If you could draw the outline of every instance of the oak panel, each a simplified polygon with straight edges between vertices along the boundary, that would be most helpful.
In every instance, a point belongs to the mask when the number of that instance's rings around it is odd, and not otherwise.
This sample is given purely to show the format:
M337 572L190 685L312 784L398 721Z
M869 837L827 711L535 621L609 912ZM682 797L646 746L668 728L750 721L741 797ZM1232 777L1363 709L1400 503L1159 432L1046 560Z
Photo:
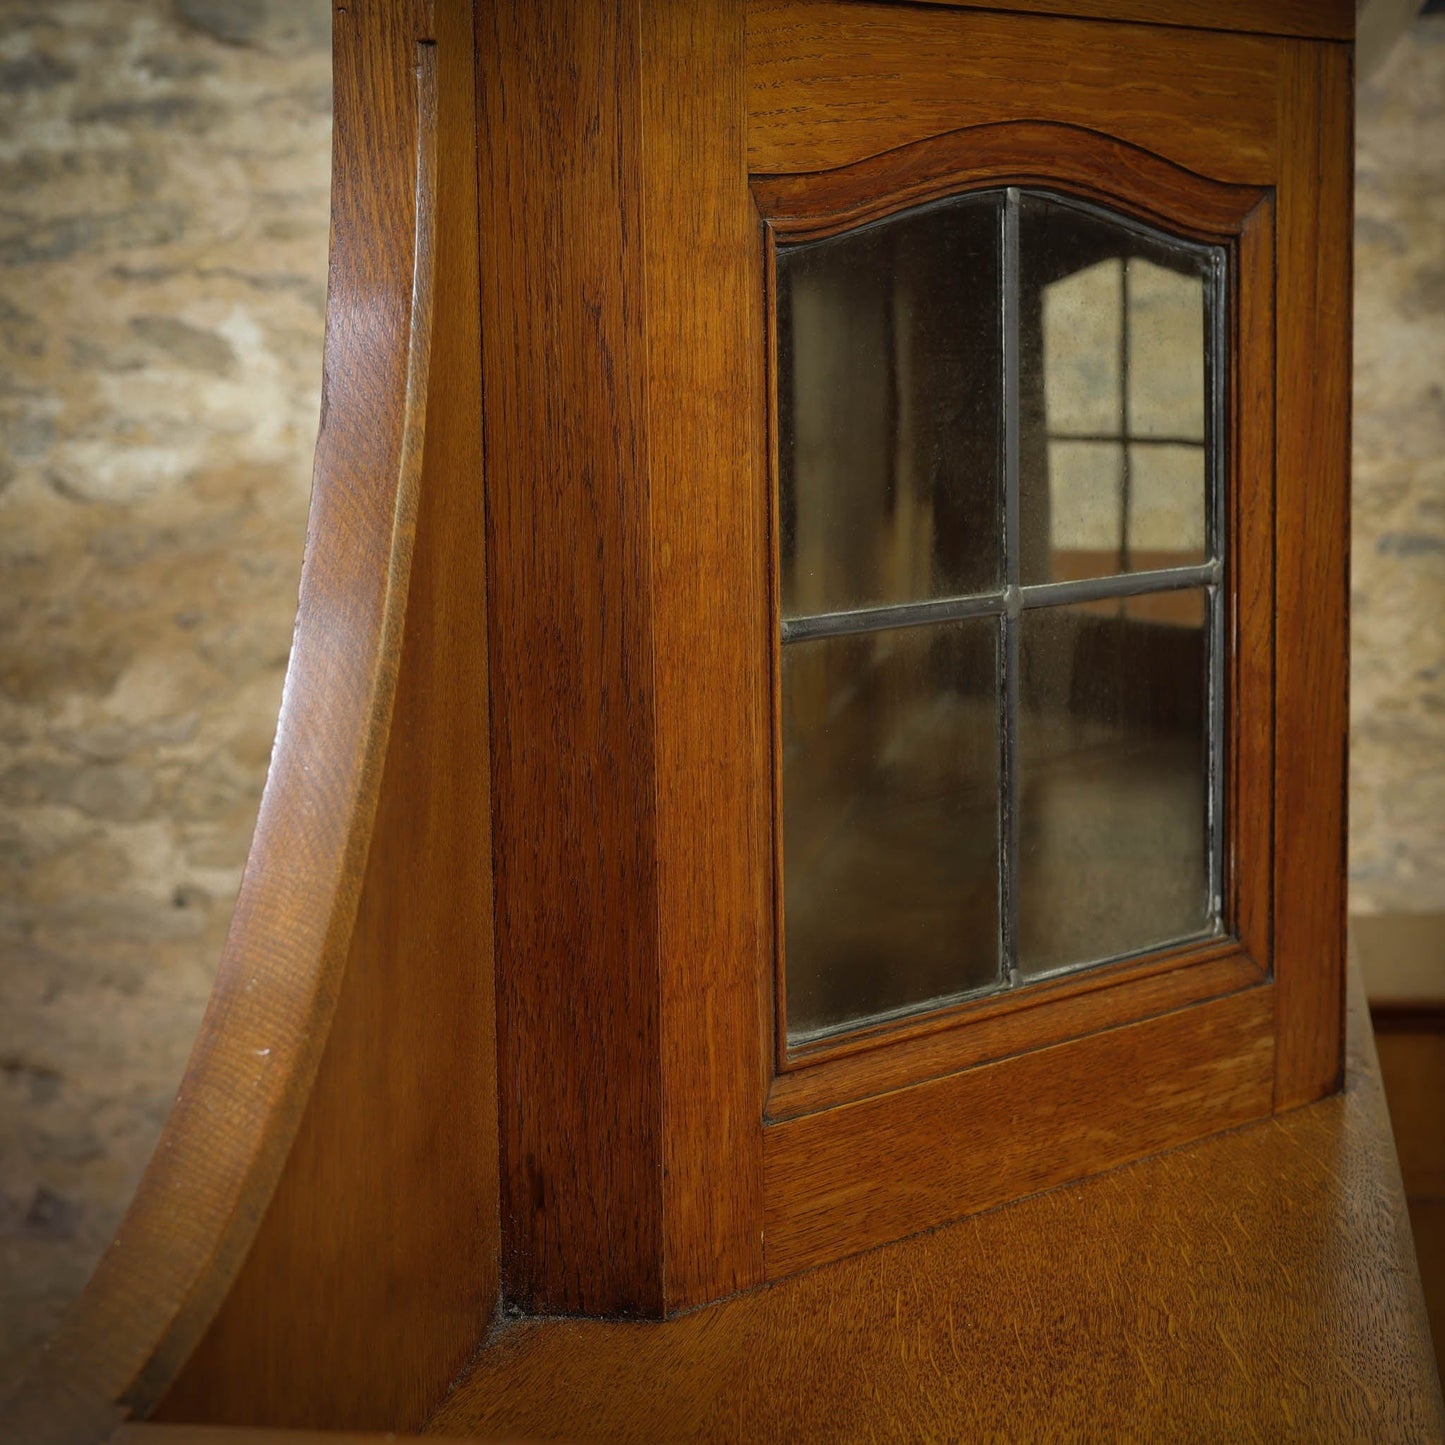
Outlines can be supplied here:
M1194 961L1179 958L1094 970L934 1015L910 1028L890 1024L834 1048L828 1057L816 1060L804 1053L774 1079L766 1099L769 1119L782 1119L833 1107L1036 1049L1058 1044L1125 1023L1162 1014L1257 985L1265 976L1261 968L1233 943L1216 943L1200 948Z
M858 1439L1237 1439L1408 1440L1441 1438L1445 1421L1404 1202L1363 1005L1355 1007L1346 1093L1274 1120L1235 1130L658 1324L557 1320L518 1323L501 1333L426 1427L440 1435L494 1432L525 1437L616 1442Z
M657 1313L662 1307L662 1122L650 521L645 485L644 274L637 8L608 1L556 9L526 0L487 0L477 6L484 420L489 496L487 547L494 718L493 781L504 1289L529 1310Z
M1276 168L1278 43L1259 37L931 7L863 3L839 5L823 0L752 0L748 14L749 167L757 173L817 171L837 167L928 137L983 123L1016 120L1060 122L1104 131L1220 180L1269 185Z
M657 727L656 790L665 1149L666 1303L670 1310L730 1293L761 1279L761 1027L757 982L768 967L770 847L766 795L754 783L767 769L769 621L763 606L767 554L762 387L761 259L746 181L742 1L650 3L642 29L647 353L647 453Z
M771 1125L764 1131L766 1263L770 1279L930 1227L1269 1113L1273 1074L1273 989L1264 987L990 1064L884 1096Z
M1229 601L1227 635L1234 640L1231 673L1226 682L1226 714L1230 721L1226 827L1225 890L1235 933L1252 957L1270 969L1273 961L1273 886L1275 642L1274 612L1276 545L1275 409L1275 237L1273 196L1268 196L1247 216L1235 246L1235 268L1238 284L1231 317L1234 360L1229 391L1233 442L1227 461L1230 504L1226 518L1231 556L1226 585Z
M989 121L921 140L821 173L754 175L751 183L759 212L781 239L793 241L826 237L910 207L984 185L1019 185L1061 189L1201 241L1233 240L1244 218L1268 196L1262 188L1208 180L1145 148L1121 141L1092 128L1057 122Z
M293 1148L314 1082L334 1089L349 1047L328 1048L328 1036L378 1006L381 977L353 948L355 923L378 909L364 877L375 824L398 781L387 753L403 651L410 645L407 614L418 536L432 350L457 358L458 333L431 327L433 288L443 273L467 283L465 249L437 237L436 149L469 102L465 58L433 64L431 5L358 0L333 16L335 92L331 243L321 421L295 631L275 745L241 889L209 1005L174 1106L118 1235L30 1379L5 1407L0 1436L33 1442L88 1442L104 1438L126 1413L146 1414L167 1389L230 1290L281 1177L295 1177ZM430 1401L458 1357L450 1331L459 1279L428 1255L437 1238L428 1221L417 1237L415 1291L436 1303L437 1315L373 1372L368 1399L410 1397L413 1417ZM315 1275L275 1279L267 1327L277 1348L303 1350L321 1301L303 1294ZM423 1133L448 1103L433 1091L403 1089L394 1106L398 1127ZM333 1204L367 1176L368 1160L337 1156L321 1189ZM485 1129L477 1153L463 1152L456 1183L464 1192L487 1177ZM479 1272L460 1289L485 1288L486 1232L480 1229L464 1255ZM486 1114L485 1096L456 1113L461 1131ZM315 1365L346 1371L355 1363L341 1357ZM431 1348L442 1373L424 1379ZM478 908L468 907L465 926L482 926ZM455 141L465 153L466 122ZM464 1059L461 1078L478 1077Z
M1135 146L1078 127L1022 122L980 126L919 142L825 173L753 177L752 190L767 230L787 240L831 235L904 208L985 185L1046 183L1200 240L1223 242L1233 254L1226 326L1235 360L1225 381L1231 440L1226 461L1229 558L1226 580L1233 644L1225 714L1229 821L1225 918L1244 946L1226 941L1167 952L892 1024L781 1056L767 1105L772 1119L805 1113L1179 1008L1259 983L1270 967L1273 668L1273 215L1270 191L1207 181ZM906 1111L906 1092L893 1101Z
M1282 172L1277 199L1277 511L1275 832L1275 965L1282 1021L1275 1106L1289 1108L1338 1087L1342 1058L1346 886L1349 480L1351 307L1350 303L1352 114L1350 55L1344 48L1319 43L1280 41L1285 57L1279 94Z

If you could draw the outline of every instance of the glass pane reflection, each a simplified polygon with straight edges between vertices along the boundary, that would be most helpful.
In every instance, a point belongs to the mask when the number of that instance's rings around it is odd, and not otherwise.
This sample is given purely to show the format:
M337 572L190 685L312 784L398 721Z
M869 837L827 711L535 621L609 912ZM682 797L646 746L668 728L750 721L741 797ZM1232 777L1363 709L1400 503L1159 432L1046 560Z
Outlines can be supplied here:
M1012 188L928 205L836 238L777 247L776 282L783 826L782 893L787 1040L792 1044L1210 934L1220 926L1221 723L1210 692L1225 679L1210 613L1224 555L1211 390L1226 364L1213 323L1223 305L1224 251L1167 236L1081 202ZM1004 396L1018 396L1016 426L1003 417Z
M999 586L1001 469L1000 226L999 196L992 192L919 208L835 238L778 247L776 259L781 595L783 618L987 590Z
M1024 195L1020 201L1020 569L1024 584L1060 581L1202 562L1206 544L1206 286L1210 265L1207 249L1147 235L1046 197Z
M1019 967L1025 978L1207 932L1213 925L1209 893L1207 790L1209 775L1207 596L1203 588L1028 611L1021 622Z
M787 1025L790 1041L844 1023L914 1007L997 982L999 974L997 622L976 620L789 644L782 652L784 889Z

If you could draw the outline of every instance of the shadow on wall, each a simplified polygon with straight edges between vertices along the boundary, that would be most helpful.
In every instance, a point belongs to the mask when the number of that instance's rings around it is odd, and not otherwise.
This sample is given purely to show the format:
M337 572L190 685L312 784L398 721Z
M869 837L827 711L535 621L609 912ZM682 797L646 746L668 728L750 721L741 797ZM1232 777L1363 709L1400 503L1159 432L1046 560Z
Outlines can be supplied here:
M235 897L269 753L291 633L318 408L327 249L331 113L328 0L13 0L0 11L0 784L0 1296L0 1395L79 1289L119 1218L163 1122L198 1024Z

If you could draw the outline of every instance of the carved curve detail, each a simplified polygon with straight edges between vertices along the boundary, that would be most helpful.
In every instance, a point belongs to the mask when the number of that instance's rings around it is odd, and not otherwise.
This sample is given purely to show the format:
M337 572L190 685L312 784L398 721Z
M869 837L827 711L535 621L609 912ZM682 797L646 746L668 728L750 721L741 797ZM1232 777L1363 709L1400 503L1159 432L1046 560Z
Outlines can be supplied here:
M239 1270L279 1178L313 1083L336 1005L376 810L406 612L425 432L435 261L437 97L435 44L415 34L415 91L409 95L400 76L382 104L338 90L323 396L295 630L269 771L233 920L201 1028L161 1138L114 1240L33 1371L0 1413L0 1436L43 1445L76 1445L106 1438L127 1415L144 1415L164 1393L209 1324ZM375 155L404 149L414 115L415 165L377 170ZM337 57L359 41L340 9L335 14Z
M1011 121L962 128L901 146L831 170L803 173L752 176L751 187L760 216L781 240L823 239L921 204L974 190L1009 185L1047 189L1079 196L1195 240L1226 243L1238 235L1241 221L1268 193L1268 189L1220 181L1199 174L1149 150L1084 127L1059 122Z

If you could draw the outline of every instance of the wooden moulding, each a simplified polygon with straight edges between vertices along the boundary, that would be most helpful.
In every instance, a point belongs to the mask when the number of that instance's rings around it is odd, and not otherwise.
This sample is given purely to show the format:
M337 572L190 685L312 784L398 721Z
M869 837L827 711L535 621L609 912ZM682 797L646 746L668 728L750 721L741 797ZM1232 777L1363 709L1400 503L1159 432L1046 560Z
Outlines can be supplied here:
M1275 175L1280 43L1264 36L1157 27L936 6L817 0L752 0L747 35L749 169L759 174L829 170L954 130L1003 121L1045 121L1089 127L1162 154L1203 175L1242 184L1271 185Z
M471 764L486 751L485 635L471 600L481 590L474 224L469 13L466 4L353 0L333 12L335 79L331 246L321 421L294 639L268 779L237 906L209 1005L171 1116L118 1235L35 1372L0 1415L0 1437L40 1444L102 1440L123 1417L149 1415L192 1356L168 1409L198 1421L418 1425L477 1342L496 1301L487 778Z
M768 1273L774 1279L1261 1117L1269 1111L1274 1069L1273 990L1258 988L1103 1032L1072 1043L1038 1050L888 1094L769 1127L765 1135Z
M498 1288L494 1031L491 938L488 717L475 207L474 97L470 8L463 0L444 0L426 15L424 57L435 72L435 113L423 127L435 149L421 197L433 215L435 290L414 555L379 799L334 1020L317 1078L275 1195L226 1303L162 1405L161 1418L246 1424L407 1429L423 1420L496 1314ZM374 102L340 70L336 118L348 145L371 145L369 171L387 173L398 161L361 107ZM370 85L407 85L413 65L401 40L363 55ZM392 7L375 0L374 8L336 15L338 47L349 25L379 43L393 33Z

